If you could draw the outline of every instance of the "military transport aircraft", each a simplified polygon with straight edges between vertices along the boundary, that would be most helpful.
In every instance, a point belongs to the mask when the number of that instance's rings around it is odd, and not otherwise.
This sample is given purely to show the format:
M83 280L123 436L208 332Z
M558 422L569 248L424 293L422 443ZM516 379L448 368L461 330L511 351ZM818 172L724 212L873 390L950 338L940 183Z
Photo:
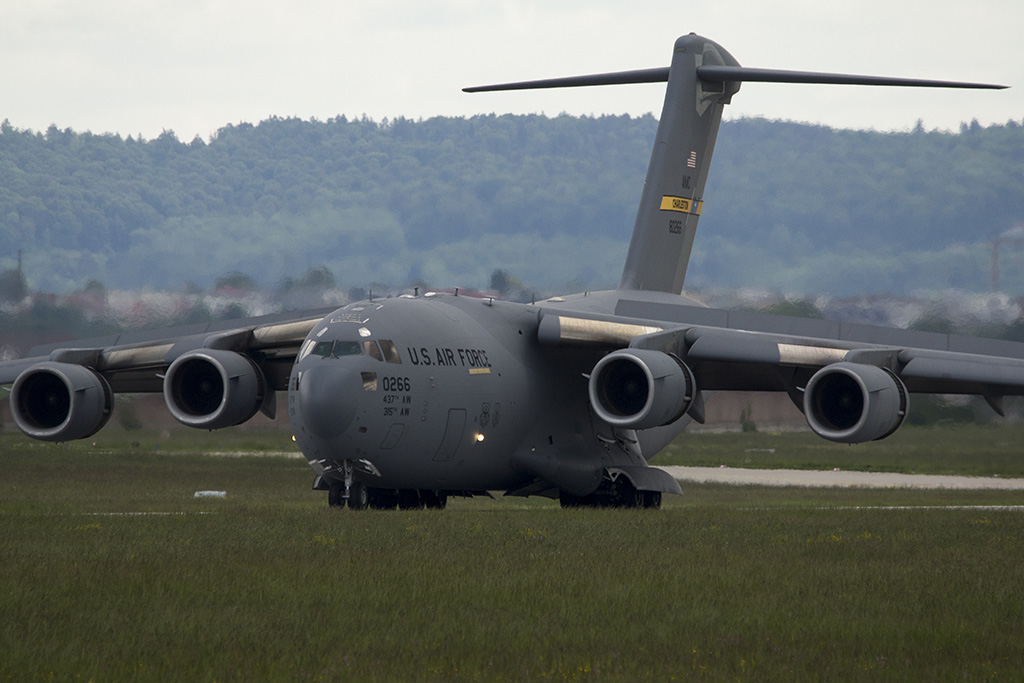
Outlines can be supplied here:
M525 304L429 292L350 304L340 308L96 339L34 348L27 358L0 364L0 383L10 384L11 413L22 431L35 439L59 442L91 436L108 421L116 392L162 392L171 415L187 426L211 430L243 423L260 410L273 417L276 391L286 391L290 427L331 506L384 508L443 507L450 496L501 490L512 496L542 495L560 499L564 505L660 506L662 493L681 493L677 481L646 462L693 421L703 422L706 392L745 390L787 392L816 434L835 442L856 443L886 438L902 424L913 392L980 395L1001 415L1003 397L1024 394L1024 344L706 308L681 293L721 114L744 81L987 88L1004 86L743 68L721 45L692 33L675 41L671 67L466 89L472 91L667 81L667 92L620 286L614 291L584 293Z

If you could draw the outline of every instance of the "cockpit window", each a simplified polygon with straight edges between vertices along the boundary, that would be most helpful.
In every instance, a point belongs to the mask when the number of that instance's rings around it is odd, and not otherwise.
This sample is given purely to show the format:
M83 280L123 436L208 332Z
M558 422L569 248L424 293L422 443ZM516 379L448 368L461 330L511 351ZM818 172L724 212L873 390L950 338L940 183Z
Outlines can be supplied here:
M396 364L401 364L401 359L397 349L391 340L380 340L379 344L385 360L389 363Z
M359 342L336 341L334 349L334 355L337 356L360 355L361 351L361 347Z
M334 358L342 356L355 355L360 355L363 351L362 345L358 342L336 341L325 341L313 342L312 340L307 342L299 357L300 360L308 355L314 355L326 358Z
M311 353L312 355L316 355L324 357L328 357L332 354L333 341L322 341L316 343L313 347Z
M363 341L363 349L366 354L379 361L383 361L383 358L379 349L375 341Z
M320 341L308 340L299 355L299 361L309 355L314 355L326 358L334 358L355 355L367 355L378 361L394 364L401 364L401 359L398 351L393 342L389 340L382 340L378 341L368 340L360 342L352 341Z

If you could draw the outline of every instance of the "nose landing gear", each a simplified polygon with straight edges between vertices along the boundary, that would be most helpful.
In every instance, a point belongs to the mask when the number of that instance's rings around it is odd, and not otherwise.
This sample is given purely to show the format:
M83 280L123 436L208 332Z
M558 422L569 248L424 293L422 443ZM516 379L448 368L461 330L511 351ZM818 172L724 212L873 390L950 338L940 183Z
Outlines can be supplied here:
M371 487L351 478L351 471L346 471L346 481L332 480L327 487L329 507L336 508L347 507L353 510L375 509L384 510L392 510L398 508L403 510L420 509L444 509L447 504L448 496L447 492L435 490L403 489L390 489Z

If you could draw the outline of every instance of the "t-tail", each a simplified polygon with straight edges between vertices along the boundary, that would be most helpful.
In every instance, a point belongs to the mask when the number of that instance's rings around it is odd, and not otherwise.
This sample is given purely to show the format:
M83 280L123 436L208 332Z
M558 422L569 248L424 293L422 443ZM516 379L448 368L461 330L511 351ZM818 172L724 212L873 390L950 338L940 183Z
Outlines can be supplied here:
M723 47L713 41L692 33L676 39L671 67L465 88L465 92L474 92L640 83L667 82L666 95L619 289L681 293L703 203L703 194L723 110L744 81L893 86L1002 89L1007 86L987 84L763 69L742 67Z

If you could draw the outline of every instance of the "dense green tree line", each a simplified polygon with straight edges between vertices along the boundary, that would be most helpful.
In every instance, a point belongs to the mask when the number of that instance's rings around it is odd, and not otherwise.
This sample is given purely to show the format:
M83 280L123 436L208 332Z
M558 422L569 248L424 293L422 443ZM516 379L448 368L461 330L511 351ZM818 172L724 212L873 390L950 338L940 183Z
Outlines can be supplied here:
M736 280L740 272L751 276L750 266L769 277L772 270L785 270L793 283L814 282L828 292L828 276L843 283L838 292L889 291L950 287L981 291L990 285L991 238L1024 220L1024 128L1014 121L1002 126L964 125L958 133L915 131L908 133L838 130L801 124L748 119L724 127L716 154L717 165L707 191L705 230L701 247L706 259L703 275ZM755 244L764 250L762 260L732 259L733 252L743 244ZM1024 293L1024 280L1015 278L1016 293Z
M51 128L40 133L0 124L0 270L12 268L16 250L23 249L29 286L67 292L94 278L112 287L177 287L188 281L207 287L226 273L241 273L266 286L305 271L311 264L327 264L341 287L424 282L485 288L498 268L537 288L614 286L618 280L657 123L652 117L487 116L464 118L309 121L273 118L257 124L227 125L209 140L180 141L170 130L150 141ZM987 288L992 237L1024 219L1024 129L1016 123L989 127L965 126L958 132L879 133L752 119L723 123L688 281L692 286L759 286L807 292L904 291L920 288ZM1006 285L1024 291L1024 278L1004 273Z

